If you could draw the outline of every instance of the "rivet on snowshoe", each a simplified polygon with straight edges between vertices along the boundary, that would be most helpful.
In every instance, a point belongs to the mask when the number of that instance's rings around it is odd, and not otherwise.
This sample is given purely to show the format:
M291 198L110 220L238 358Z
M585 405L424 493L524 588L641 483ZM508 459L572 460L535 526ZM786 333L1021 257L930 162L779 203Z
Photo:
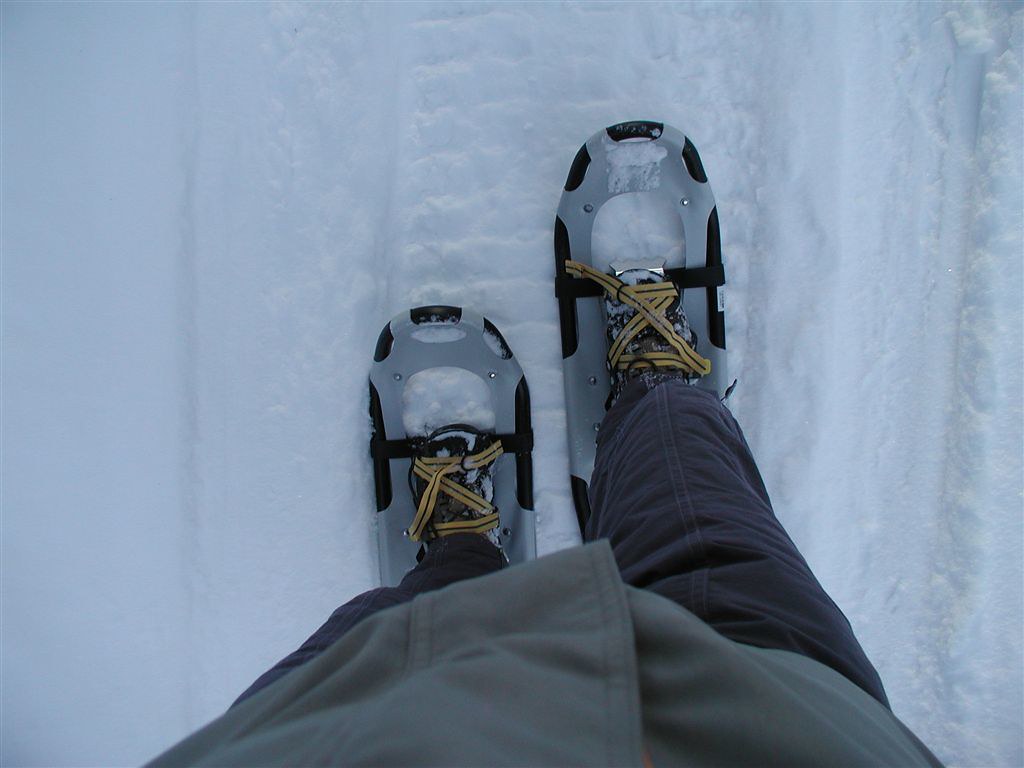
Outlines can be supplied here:
M393 378L395 381L399 381L402 379L402 375L399 373L395 373L394 375L393 373Z
M598 422L593 424L593 428L595 432L599 431L600 429L600 423Z
M490 371L488 372L488 376L491 380L492 379L496 378L497 374L495 371Z
M681 205L685 206L689 205L689 202L688 198L682 198L680 201Z
M597 377L593 376L590 376L588 380L589 384L592 385L596 385L597 383Z
M506 527L507 528L503 528L502 533L503 536L508 537L512 534L510 529Z
M588 203L583 206L583 210L588 213L590 213L594 210L594 206L592 204Z

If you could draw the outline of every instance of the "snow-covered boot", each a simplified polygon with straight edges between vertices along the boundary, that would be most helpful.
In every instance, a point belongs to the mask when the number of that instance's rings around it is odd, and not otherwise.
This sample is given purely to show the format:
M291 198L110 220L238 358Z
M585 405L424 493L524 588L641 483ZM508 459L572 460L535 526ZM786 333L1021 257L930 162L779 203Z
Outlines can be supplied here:
M633 268L622 271L615 275L604 273L588 265L569 260L565 264L565 271L574 277L587 279L599 284L604 291L608 348L606 362L611 385L606 408L613 403L627 383L637 375L678 377L693 382L710 372L710 362L695 351L697 340L695 333L688 323L680 301L678 288L656 268Z
M494 463L503 453L500 441L465 424L453 424L438 429L424 439L417 449L410 470L410 481L417 506L415 518L407 530L408 537L413 541L429 542L456 533L475 533L483 535L500 550L501 544L497 529L500 523L498 510L492 503L494 495L491 473Z
M687 320L676 288L658 268L632 268L617 273L616 277L620 284L613 293L605 292L604 304L607 318L608 366L611 386L608 405L614 402L629 381L638 376L652 381L675 377L694 384L705 371L706 363L696 352L697 337ZM644 312L636 307L640 303L663 319L664 323L652 323Z

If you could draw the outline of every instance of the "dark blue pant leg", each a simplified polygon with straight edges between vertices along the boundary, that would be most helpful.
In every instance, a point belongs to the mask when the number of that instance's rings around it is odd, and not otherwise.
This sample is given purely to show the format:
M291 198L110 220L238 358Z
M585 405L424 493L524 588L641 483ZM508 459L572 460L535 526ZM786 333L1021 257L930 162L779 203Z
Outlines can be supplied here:
M773 512L764 484L738 424L714 394L672 379L652 387L641 378L629 385L606 416L599 433L597 457L590 492L592 512L584 538L609 538L624 580L632 586L649 589L682 605L727 638L746 644L801 653L836 670L888 707L881 680L861 648L846 617L824 591Z
M235 700L232 707L296 668L312 660L362 620L383 609L409 601L421 593L439 589L461 580L491 573L504 567L505 561L499 550L484 537L477 534L453 534L432 544L423 560L405 576L397 587L379 588L363 593L335 610L328 620L296 650L262 675Z

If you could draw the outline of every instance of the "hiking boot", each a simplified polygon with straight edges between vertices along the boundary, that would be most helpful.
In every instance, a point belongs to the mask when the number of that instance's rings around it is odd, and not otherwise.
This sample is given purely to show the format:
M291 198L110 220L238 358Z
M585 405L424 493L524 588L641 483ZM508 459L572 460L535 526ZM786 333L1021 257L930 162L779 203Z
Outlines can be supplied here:
M422 440L410 469L410 482L417 505L416 517L406 533L411 540L428 542L456 533L475 533L483 535L500 550L498 509L492 505L494 492L491 474L494 462L502 453L501 444L494 437L465 424L453 424L438 429Z
M606 330L609 350L607 365L610 377L611 389L607 405L611 406L628 383L638 377L645 379L649 387L666 379L680 379L690 383L696 382L702 375L691 367L681 364L678 345L672 344L666 336L668 332L692 351L696 347L697 337L686 318L678 290L672 282L666 280L660 269L633 268L617 273L616 278L625 286L652 286L651 290L640 288L639 296L657 297L651 307L665 318L664 333L650 323L643 323L639 331L627 330L639 310L622 301L619 289L613 293L606 290L604 301L607 320ZM634 334L617 343L624 332Z

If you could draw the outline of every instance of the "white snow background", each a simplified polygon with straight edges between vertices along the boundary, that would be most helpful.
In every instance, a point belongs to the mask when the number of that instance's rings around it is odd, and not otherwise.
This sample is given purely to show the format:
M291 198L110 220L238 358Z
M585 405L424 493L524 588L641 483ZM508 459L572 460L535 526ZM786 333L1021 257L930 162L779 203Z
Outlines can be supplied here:
M659 119L687 131L700 151L718 201L727 271L727 327L731 369L741 380L731 403L759 462L778 515L847 616L885 682L896 713L946 762L970 766L1022 764L1022 9L1020 3L678 4L500 4L2 3L2 764L7 765L110 765L143 762L220 713L255 677L305 639L337 605L378 583L366 385L376 334L393 314L424 303L467 304L487 314L503 332L529 376L537 438L534 466L540 552L578 543L569 495L557 311L553 295L552 225L561 187L577 147L603 126L629 119Z

